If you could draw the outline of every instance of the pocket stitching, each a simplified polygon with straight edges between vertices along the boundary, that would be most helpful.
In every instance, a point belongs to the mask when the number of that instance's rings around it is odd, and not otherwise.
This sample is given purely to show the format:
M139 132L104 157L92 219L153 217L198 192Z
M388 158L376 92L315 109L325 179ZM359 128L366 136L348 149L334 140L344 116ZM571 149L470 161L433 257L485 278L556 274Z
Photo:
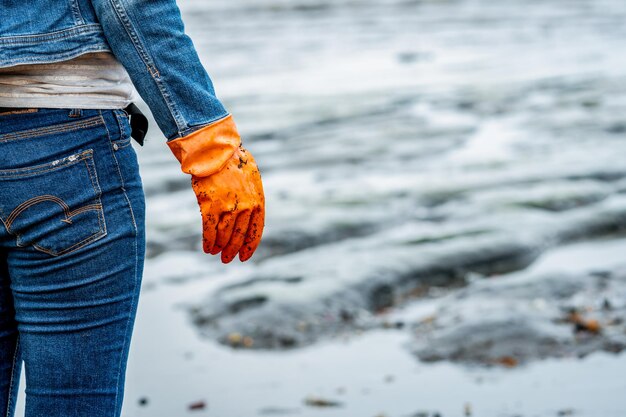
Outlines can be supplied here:
M38 250L49 254L53 256L59 256L65 254L71 253L92 242L98 240L103 237L107 235L107 230L102 231L102 230L97 233L92 235L85 239L69 247L58 252L54 252L40 246L36 244L32 244L32 248L33 247Z
M31 171L23 174L0 175L0 178L17 178L25 176L41 174L61 168L70 166L83 160L94 191L96 204L89 204L69 212L74 215L87 210L94 210L97 214L99 225L99 231L72 245L57 252L45 248L35 243L29 245L40 251L54 256L58 256L76 251L82 247L107 235L106 221L104 218L104 211L101 200L102 193L97 176L97 172L93 158L93 150L89 149L79 154L79 157L73 160L68 159L62 164L57 164L46 169L36 170L32 170L34 168L50 166L54 161L49 163L43 164L33 167L23 168ZM14 219L7 223L16 207L7 220L1 219L8 233L13 234L16 238L16 245L20 247L25 247L26 245L20 242L22 235L18 233L14 233L10 231L10 227ZM32 202L26 208L32 205L47 199L45 195L32 198ZM88 160L92 162L90 167ZM70 158L72 155L64 158Z
M66 167L74 164L91 157L94 151L91 148L80 153L71 155L63 158L59 160L37 165L29 167L7 170L0 170L0 180L4 178L9 179L41 174L54 170ZM73 156L77 157L74 159L69 159ZM64 161L61 163L54 163L58 161Z
M62 207L67 219L68 219L84 211L94 209L101 207L101 203L95 204L88 204L72 211L65 201L59 197L48 194L33 197L18 205L9 215L5 223L7 229L10 229L13 222L21 213L21 212L34 205L44 201L54 201Z
M100 204L98 208L93 209L98 213L99 227L99 231L72 245L57 252L47 249L35 243L29 244L36 249L49 254L53 256L58 256L63 254L70 253L89 243L107 235L106 223L104 229L100 220L101 214L103 215L103 208ZM20 242L22 235L17 233L16 234L16 245L20 247L24 247L29 246ZM8 232L12 234L12 232Z
M103 121L99 116L94 116L87 119L59 124L51 126L46 126L41 128L37 128L2 134L0 134L0 142L5 142L15 140L24 139L56 133L67 132L84 128L97 126L103 123Z

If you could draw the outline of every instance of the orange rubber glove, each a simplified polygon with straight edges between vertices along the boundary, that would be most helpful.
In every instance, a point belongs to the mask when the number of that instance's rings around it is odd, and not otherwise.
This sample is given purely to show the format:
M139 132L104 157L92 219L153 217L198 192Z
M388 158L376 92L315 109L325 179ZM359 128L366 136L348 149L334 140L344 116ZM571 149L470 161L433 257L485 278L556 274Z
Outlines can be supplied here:
M192 175L191 182L201 211L203 228L203 249L205 253L216 254L222 252L221 259L223 263L230 263L239 252L239 259L243 262L250 258L260 243L264 225L265 209L265 201L260 172L252 155L243 146L233 119L230 115L185 136L166 142L170 149L181 164L182 171Z

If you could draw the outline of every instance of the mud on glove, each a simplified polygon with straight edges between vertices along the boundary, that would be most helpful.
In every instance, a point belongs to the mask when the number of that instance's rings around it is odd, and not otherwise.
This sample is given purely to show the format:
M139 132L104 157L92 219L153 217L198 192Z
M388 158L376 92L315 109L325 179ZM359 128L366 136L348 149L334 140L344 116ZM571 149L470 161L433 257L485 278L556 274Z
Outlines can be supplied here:
M182 171L191 175L191 184L201 211L203 230L203 249L205 253L216 254L222 252L221 259L223 263L230 263L239 252L239 259L243 262L250 258L259 245L264 227L265 209L265 200L260 173L252 154L242 146L241 139L231 115L201 128L185 136L167 142L168 146L180 163Z

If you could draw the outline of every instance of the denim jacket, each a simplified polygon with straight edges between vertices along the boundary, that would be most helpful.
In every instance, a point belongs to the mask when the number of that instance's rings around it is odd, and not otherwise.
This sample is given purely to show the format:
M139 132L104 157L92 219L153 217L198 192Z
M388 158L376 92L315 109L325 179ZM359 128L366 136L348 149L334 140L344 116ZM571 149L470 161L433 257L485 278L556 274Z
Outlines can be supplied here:
M126 69L139 94L149 107L159 127L168 141L181 137L229 115L215 94L211 79L202 65L191 39L185 34L180 12L175 0L39 0L35 2L26 0L0 0L0 68L21 64L54 62L69 59L88 52L101 51L111 51Z

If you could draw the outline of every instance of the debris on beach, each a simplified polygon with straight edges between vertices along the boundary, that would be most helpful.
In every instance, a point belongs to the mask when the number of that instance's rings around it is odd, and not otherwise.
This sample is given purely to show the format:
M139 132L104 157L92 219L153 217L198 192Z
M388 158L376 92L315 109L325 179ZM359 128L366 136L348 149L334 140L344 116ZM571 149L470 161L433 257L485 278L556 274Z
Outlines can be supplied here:
M309 406L314 407L324 408L331 407L340 407L343 405L341 402L334 400L323 398L321 397L309 396L305 398L304 403Z
M207 406L206 402L203 400L198 400L200 401L196 401L189 404L188 407L189 410L204 410Z
M601 331L601 326L597 319L588 319L583 317L582 313L575 309L571 309L562 321L574 324L574 332L586 332L594 334L599 334Z

